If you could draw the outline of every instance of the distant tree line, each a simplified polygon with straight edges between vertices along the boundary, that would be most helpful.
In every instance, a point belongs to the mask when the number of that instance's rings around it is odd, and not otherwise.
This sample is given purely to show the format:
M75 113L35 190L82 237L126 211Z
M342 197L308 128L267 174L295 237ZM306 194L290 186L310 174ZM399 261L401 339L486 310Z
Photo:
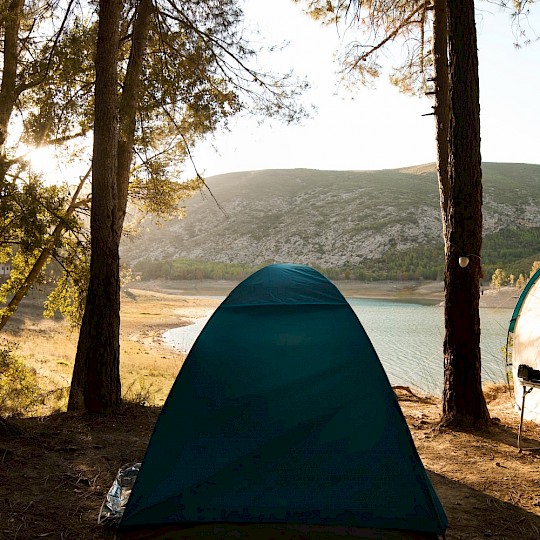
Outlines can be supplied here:
M141 260L133 266L133 277L144 281L159 280L225 280L240 281L261 267L273 261L259 265L219 262L189 259L165 259L161 260ZM442 279L442 256L438 255L438 264L432 263L427 267L421 263L419 257L423 254L407 252L403 261L396 263L395 253L387 255L383 258L366 262L360 266L347 268L339 268L323 267L316 264L309 264L330 279L337 280L379 281L392 280L431 280Z
M346 267L325 267L314 263L313 266L329 278L336 280L382 281L431 280L441 280L444 272L444 251L442 241L405 250L390 249L382 257L364 261L360 264ZM483 244L482 263L485 282L489 282L497 269L502 269L507 276L529 275L532 264L540 258L540 227L525 229L507 228L485 237ZM142 260L133 265L133 271L140 280L198 280L202 279L225 280L241 280L264 265L219 262L180 258L157 260Z
M491 283L492 287L499 289L506 286L514 286L519 289L524 288L528 281L540 268L540 261L533 261L530 271L528 275L521 273L517 276L511 273L509 274L500 268L497 268L491 277Z
M217 280L227 280L240 281L264 265L250 265L238 263L233 263L217 262L189 259L177 258L175 259L153 260L144 260L140 261L133 266L133 271L134 277L143 280L200 280L204 279Z

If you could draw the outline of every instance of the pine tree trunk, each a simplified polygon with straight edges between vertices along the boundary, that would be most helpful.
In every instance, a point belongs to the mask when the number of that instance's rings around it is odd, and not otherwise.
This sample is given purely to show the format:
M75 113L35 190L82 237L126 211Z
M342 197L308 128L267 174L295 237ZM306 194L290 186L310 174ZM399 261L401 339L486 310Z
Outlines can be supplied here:
M121 404L121 388L119 367L120 293L119 264L119 239L116 233L116 185L118 126L117 93L117 58L119 39L119 28L122 0L100 0L99 23L96 53L95 112L92 172L91 243L90 278L86 304L80 332L68 406L68 410L85 410L91 413L105 413L113 411Z
M449 118L450 114L449 91L448 50L448 36L447 23L446 0L434 0L433 11L433 56L435 76L435 106L438 180L444 245L446 254L448 247L448 239L447 234L448 226L449 174L448 170L449 150Z
M142 67L147 44L152 10L152 0L140 0L137 7L136 16L131 39L131 49L120 101L119 134L118 147L116 229L119 243L126 214L131 166L132 161L136 121L136 115L138 110L140 89L142 85Z
M6 13L2 14L4 18L3 25L3 35L2 50L3 58L2 73L0 89L0 182L3 182L8 168L6 164L5 149L5 143L7 139L9 122L15 105L16 97L16 85L19 47L18 36L22 16L23 0L12 0L7 6Z
M480 142L480 114L477 47L473 0L448 0L448 24L450 71L450 125L449 170L450 188L448 233L449 245L445 259L445 302L444 379L442 426L454 428L483 428L489 424L490 419L481 384L480 328L479 305L481 269L480 258L482 239L482 194ZM464 268L460 267L458 260L460 255L468 255L470 263Z

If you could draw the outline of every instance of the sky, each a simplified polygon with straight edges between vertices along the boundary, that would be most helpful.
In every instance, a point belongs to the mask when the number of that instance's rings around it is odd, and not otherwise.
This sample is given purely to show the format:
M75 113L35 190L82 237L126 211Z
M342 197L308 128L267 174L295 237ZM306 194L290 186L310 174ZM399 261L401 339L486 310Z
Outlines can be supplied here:
M340 45L336 27L324 27L304 14L301 7L290 0L245 0L245 12L248 25L257 25L269 43L290 42L286 50L273 55L269 65L272 70L283 72L291 69L299 76L306 77L312 88L304 95L304 102L315 106L318 110L298 125L286 125L277 121L265 120L262 124L253 118L243 117L230 121L229 130L219 132L194 148L193 156L198 171L206 177L224 173L248 170L292 168L309 168L325 170L371 170L398 168L432 162L436 159L434 116L421 116L431 111L432 99L403 95L387 81L391 66L398 63L389 58L387 68L372 88L356 87L353 92L338 87L338 65L334 56ZM479 54L482 154L483 161L512 162L540 164L540 40L520 49L515 48L510 16L488 2L477 2L476 18ZM540 6L535 6L528 22L540 37ZM193 171L188 168L185 175L190 176Z

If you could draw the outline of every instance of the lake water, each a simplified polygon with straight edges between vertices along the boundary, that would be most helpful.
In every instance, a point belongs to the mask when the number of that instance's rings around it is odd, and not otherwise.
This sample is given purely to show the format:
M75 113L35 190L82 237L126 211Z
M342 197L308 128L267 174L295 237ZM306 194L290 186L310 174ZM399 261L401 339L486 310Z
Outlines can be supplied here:
M370 338L392 384L410 386L438 396L442 391L443 373L442 348L444 333L443 308L438 305L427 305L387 300L363 299L348 299ZM505 346L508 326L512 313L512 309L500 309L482 308L480 312L481 328L482 376L485 382L489 381L498 382L505 380L505 363L503 353L501 349ZM164 339L180 351L188 352L209 318L198 319L195 324L171 330L164 334Z

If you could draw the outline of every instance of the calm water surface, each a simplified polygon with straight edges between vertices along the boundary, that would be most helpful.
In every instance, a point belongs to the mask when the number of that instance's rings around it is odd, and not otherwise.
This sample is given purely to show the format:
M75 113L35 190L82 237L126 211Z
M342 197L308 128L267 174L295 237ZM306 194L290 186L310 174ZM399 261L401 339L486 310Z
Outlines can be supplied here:
M374 346L392 384L411 386L433 394L439 394L442 389L443 374L442 347L444 333L443 310L442 306L371 299L348 299ZM512 310L508 309L481 308L480 312L481 327L482 376L484 381L501 381L505 380L504 358L501 350L506 343L506 336ZM164 339L179 350L187 353L209 318L198 319L195 324L171 330L164 334Z

